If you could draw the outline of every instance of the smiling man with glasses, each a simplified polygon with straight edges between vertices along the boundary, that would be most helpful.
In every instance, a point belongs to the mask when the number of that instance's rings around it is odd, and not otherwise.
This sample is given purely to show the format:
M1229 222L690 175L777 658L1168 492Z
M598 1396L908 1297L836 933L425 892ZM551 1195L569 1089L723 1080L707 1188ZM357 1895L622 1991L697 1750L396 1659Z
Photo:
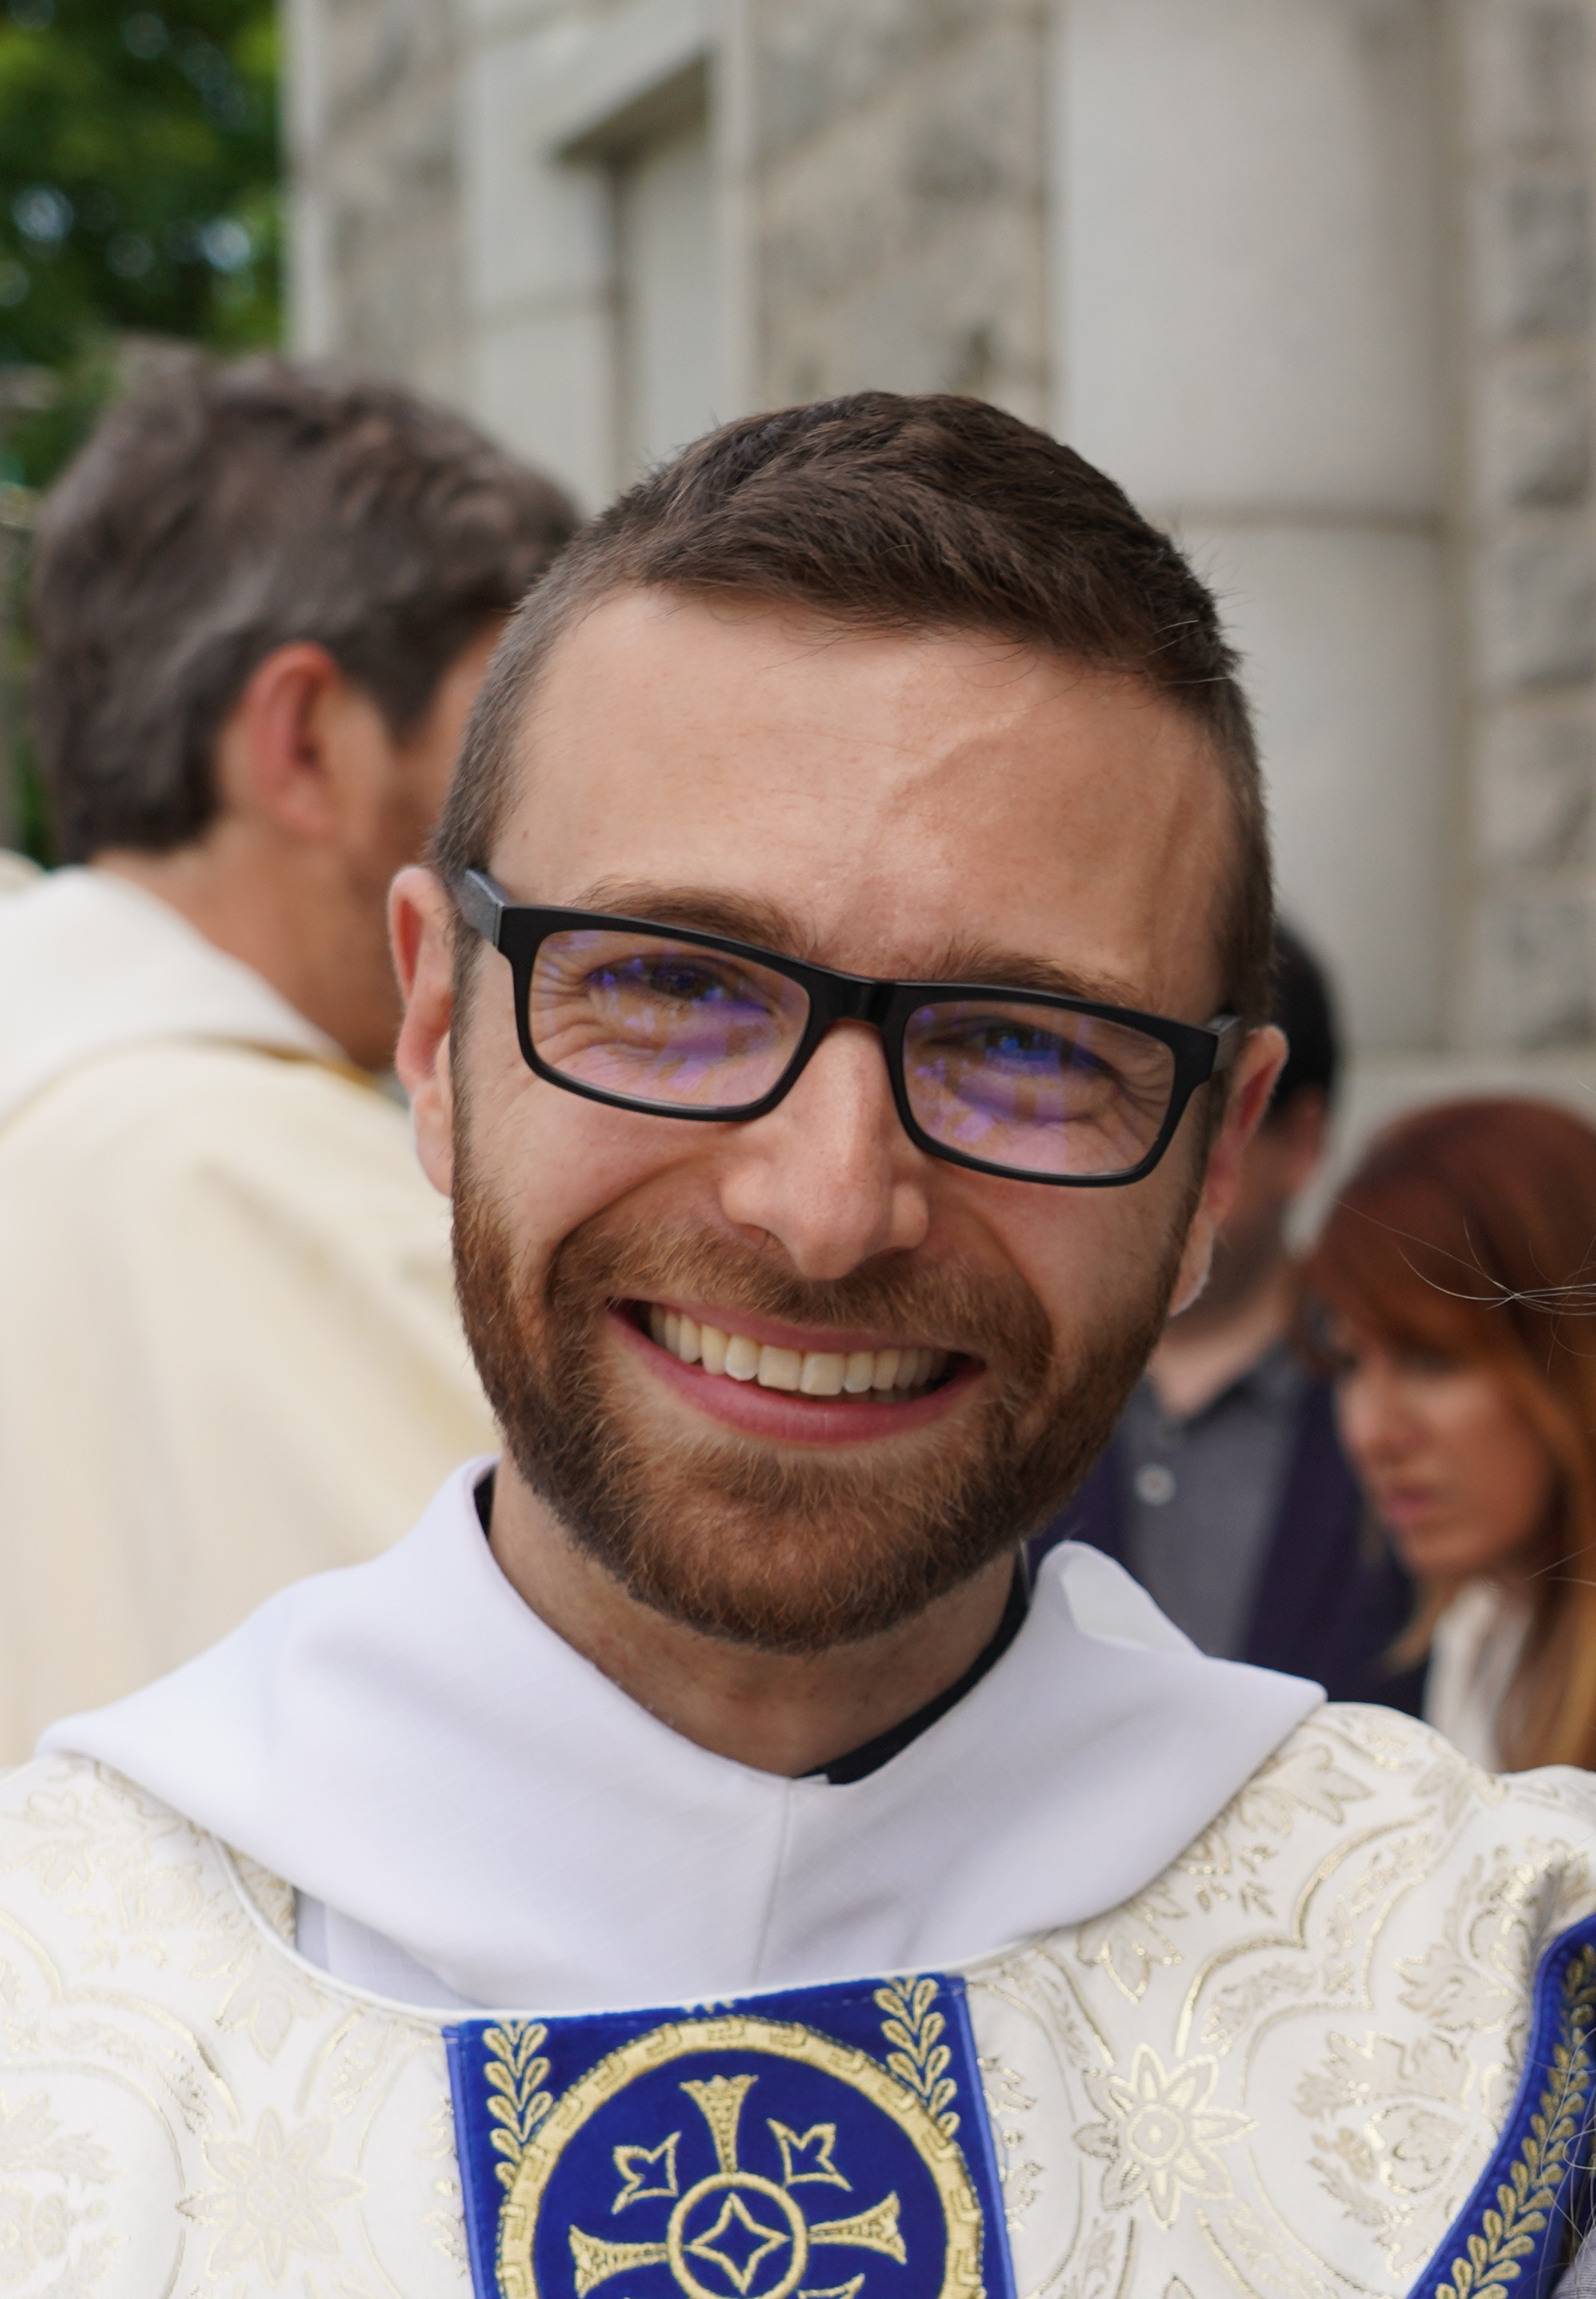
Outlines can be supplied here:
M401 874L392 918L408 1014L399 1051L424 1166L453 1202L458 1290L504 1453L464 1468L389 1558L285 1593L214 1652L133 1700L61 1726L2 1796L0 2099L94 2144L61 2206L123 2241L96 2289L220 2288L236 2276L521 2299L1000 2299L1000 2295L1463 2291L1557 2270L1570 2228L1596 2020L1595 1793L1574 1775L1486 1782L1408 1719L1324 1706L1316 1686L1200 1656L1106 1558L1066 1545L1026 1587L1020 1548L1096 1459L1168 1315L1194 1297L1285 1047L1267 1022L1272 903L1256 754L1213 602L1170 544L1069 450L976 402L868 395L732 425L654 474L583 534L510 627L475 711L431 868Z

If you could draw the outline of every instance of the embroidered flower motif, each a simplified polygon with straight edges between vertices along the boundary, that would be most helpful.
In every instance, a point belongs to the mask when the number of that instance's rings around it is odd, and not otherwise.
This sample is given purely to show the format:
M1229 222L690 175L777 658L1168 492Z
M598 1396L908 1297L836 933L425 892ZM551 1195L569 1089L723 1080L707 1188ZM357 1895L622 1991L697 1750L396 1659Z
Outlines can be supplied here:
M1155 2051L1145 2045L1138 2050L1129 2078L1085 2071L1085 2085L1104 2120L1076 2131L1075 2140L1086 2152L1106 2161L1101 2195L1105 2209L1126 2207L1145 2195L1161 2226L1172 2227L1183 2192L1212 2198L1228 2197L1232 2191L1228 2172L1211 2151L1253 2128L1252 2119L1236 2112L1205 2108L1217 2078L1217 2064L1211 2058L1185 2062L1166 2072Z
M287 2137L276 2111L265 2111L252 2143L221 2139L206 2143L203 2153L221 2185L184 2199L180 2206L186 2216L222 2228L211 2248L210 2270L214 2275L259 2260L273 2283L280 2283L294 2253L322 2260L336 2258L340 2248L336 2232L325 2212L360 2192L361 2181L322 2168L334 2128L326 2121L304 2125Z
M1186 1913L1166 1883L1160 1880L1107 1914L1082 1923L1079 1929L1077 1954L1083 1964L1104 1966L1121 1991L1134 2002L1145 1995L1154 1966L1170 1966L1181 1962L1180 1951L1162 1927L1182 1919Z

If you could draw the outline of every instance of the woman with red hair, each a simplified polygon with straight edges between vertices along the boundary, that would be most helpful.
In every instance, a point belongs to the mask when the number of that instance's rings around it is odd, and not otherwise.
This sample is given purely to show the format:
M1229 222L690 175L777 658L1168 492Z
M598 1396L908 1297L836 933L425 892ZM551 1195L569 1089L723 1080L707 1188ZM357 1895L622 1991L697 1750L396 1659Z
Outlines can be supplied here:
M1424 1714L1472 1759L1494 1771L1562 1763L1596 1768L1596 1132L1563 1109L1530 1101L1491 1099L1454 1102L1410 1115L1381 1135L1340 1195L1303 1273L1336 1365L1341 1437L1378 1518L1420 1589L1419 1611L1398 1658L1431 1656Z

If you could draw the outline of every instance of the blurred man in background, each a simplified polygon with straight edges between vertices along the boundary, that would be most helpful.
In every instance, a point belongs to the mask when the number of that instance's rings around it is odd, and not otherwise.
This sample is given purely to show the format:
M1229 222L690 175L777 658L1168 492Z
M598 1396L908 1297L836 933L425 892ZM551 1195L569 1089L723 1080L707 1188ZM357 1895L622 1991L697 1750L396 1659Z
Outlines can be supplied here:
M1311 1374L1290 1346L1296 1291L1287 1220L1324 1155L1340 1058L1333 1008L1323 970L1298 936L1284 926L1277 934L1275 1019L1291 1048L1266 1117L1244 1154L1235 1208L1218 1242L1204 1292L1169 1325L1102 1461L1070 1506L1032 1545L1033 1560L1063 1539L1087 1540L1125 1564L1202 1650L1321 1681L1333 1699L1373 1698L1418 1714L1419 1681L1389 1670L1384 1657L1410 1619L1411 1588L1386 1547L1368 1531L1362 1496L1338 1443L1329 1387Z
M449 1465L492 1440L451 1300L447 1228L415 1163L406 1116L376 1082L389 1067L401 1011L385 948L385 888L429 837L468 710L504 618L574 529L564 495L454 417L394 386L260 360L222 373L195 363L113 411L54 494L39 533L33 594L37 750L67 865L0 905L0 1764L22 1757L52 1716L124 1691L187 1658L291 1579L372 1556L401 1533Z

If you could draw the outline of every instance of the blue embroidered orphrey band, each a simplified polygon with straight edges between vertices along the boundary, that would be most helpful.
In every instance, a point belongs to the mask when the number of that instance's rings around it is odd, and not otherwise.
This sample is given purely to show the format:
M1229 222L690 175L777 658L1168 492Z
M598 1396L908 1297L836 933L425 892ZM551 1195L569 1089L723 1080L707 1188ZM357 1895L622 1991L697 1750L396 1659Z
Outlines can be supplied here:
M801 1989L684 2009L540 2020L463 2021L446 2032L475 2299L1014 2299L996 2168L962 1981L940 1975Z
M1475 2190L1412 2291L1412 2299L1546 2299L1591 2217L1591 2131L1596 2061L1596 1918L1562 1933L1542 1960L1537 1973L1524 2067L1509 2121Z

